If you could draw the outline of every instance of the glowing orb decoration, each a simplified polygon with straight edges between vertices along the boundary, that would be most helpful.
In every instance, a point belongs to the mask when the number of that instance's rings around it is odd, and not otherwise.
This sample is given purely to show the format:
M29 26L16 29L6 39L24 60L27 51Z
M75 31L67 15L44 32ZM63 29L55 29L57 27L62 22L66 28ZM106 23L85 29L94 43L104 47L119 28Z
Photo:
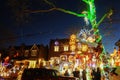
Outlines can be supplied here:
M54 41L56 42L54 43L56 46L60 44L59 43L58 41Z

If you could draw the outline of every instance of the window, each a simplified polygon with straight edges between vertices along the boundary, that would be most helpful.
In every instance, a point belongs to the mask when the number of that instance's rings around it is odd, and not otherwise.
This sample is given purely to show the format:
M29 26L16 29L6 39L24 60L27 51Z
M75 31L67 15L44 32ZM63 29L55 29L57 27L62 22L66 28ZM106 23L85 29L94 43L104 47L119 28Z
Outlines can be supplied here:
M59 51L59 46L54 46L54 51L57 52Z
M71 51L75 51L76 47L75 45L71 45L70 48Z
M28 57L29 53L29 50L25 50L25 52L24 56L27 57Z
M78 42L77 49L80 50L81 50L82 47L80 42L79 44Z
M65 45L64 47L64 51L68 51L69 47L68 49L68 45Z
M37 56L37 50L32 50L31 52L31 56Z

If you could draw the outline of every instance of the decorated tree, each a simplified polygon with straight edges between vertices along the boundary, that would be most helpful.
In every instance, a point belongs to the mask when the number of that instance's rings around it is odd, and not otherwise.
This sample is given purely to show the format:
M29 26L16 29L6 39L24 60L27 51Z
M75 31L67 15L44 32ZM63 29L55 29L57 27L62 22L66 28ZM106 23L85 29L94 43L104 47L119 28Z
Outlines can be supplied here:
M95 35L95 41L94 42L99 45L96 46L96 52L97 50L100 54L98 55L103 54L107 53L106 52L102 43L102 37L99 31L99 28L98 28L101 22L107 17L109 18L112 14L112 10L111 9L108 13L104 14L102 18L97 22L96 17L96 10L94 2L94 0L82 0L88 7L88 9L83 11L82 13L77 13L72 11L66 10L62 8L58 8L52 3L47 0L44 0L45 2L51 6L53 7L47 10L34 10L36 11L32 10L26 10L26 12L34 13L39 12L47 12L51 11L56 10L66 13L71 14L78 17L84 17L82 18L86 19L86 22L87 26L90 21L89 27L90 26L92 26L92 29L91 30L93 31L93 35Z
M43 10L33 10L27 9L27 8L23 6L22 11L25 13L23 14L34 13L45 12L49 12L55 10L63 12L69 14L73 15L77 17L81 17L85 19L87 25L92 27L90 31L93 31L94 38L94 40L95 38L94 43L97 44L96 48L95 49L98 53L99 51L99 56L101 54L105 54L106 52L104 48L104 45L102 43L102 37L99 31L99 28L98 28L102 21L107 17L109 18L112 14L112 10L111 10L107 13L104 14L102 18L98 21L96 19L96 8L94 2L94 0L81 0L88 6L87 10L85 10L80 13L79 13L72 11L61 8L56 7L56 5L51 2L47 0L42 0L51 7L49 8L51 9Z

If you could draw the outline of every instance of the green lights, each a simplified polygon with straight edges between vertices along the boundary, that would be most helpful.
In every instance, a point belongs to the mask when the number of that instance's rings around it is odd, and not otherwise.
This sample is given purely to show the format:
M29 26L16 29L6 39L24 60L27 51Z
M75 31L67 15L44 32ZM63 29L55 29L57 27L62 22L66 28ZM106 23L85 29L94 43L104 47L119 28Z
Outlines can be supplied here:
M74 15L78 17L85 17L87 15L85 14L81 14L71 11L60 8L56 8L56 10L62 11L62 12Z
M101 18L99 22L96 21L96 10L94 2L94 0L81 0L84 2L88 5L88 10L83 11L82 13L78 13L67 10L60 8L56 8L56 10L61 11L65 13L71 14L76 16L79 17L86 17L90 23L91 27L92 25L92 31L93 29L95 36L96 34L96 41L95 42L99 43L97 44L101 43L102 38L101 34L100 36L99 28L98 27L103 20L109 15L108 13L106 14ZM103 53L105 54L106 53L104 48L105 47L101 44L99 45L102 46L103 46L102 49L103 50L105 51L100 52ZM111 12L111 11L110 10L110 12Z
M81 14L79 13L74 12L67 10L59 8L57 8L57 10L67 13L74 15L78 17L84 17L88 18L89 21L91 25L95 35L97 36L96 41L98 44L101 43L102 37L100 34L98 27L99 25L103 20L106 16L106 14L103 16L101 20L97 23L96 18L96 10L94 2L94 0L81 0L84 2L88 5L88 10L83 11ZM105 49L101 49L104 50L104 51L101 52L105 52L105 51ZM100 45L102 46L104 45ZM101 47L103 48L105 47Z
M88 6L89 7L87 13L87 17L89 20L91 24L93 31L94 29L94 34L97 36L96 41L98 43L100 43L102 39L102 35L101 37L98 27L99 25L103 20L106 16L106 15L101 19L99 23L97 23L96 18L96 11L95 7L94 0L83 0L83 2L85 2ZM105 50L104 47L101 47L104 49L101 49L105 51L102 51L102 53L106 51ZM100 45L102 46L104 45Z

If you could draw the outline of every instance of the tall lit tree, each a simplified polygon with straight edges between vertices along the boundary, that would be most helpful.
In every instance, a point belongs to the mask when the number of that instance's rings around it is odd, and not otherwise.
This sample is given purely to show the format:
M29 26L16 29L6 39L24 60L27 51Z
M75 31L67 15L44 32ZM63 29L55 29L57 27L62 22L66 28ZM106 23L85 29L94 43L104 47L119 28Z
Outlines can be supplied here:
M112 14L112 10L111 10L107 13L104 14L102 18L98 21L96 19L96 8L94 2L94 0L81 0L88 6L87 10L85 10L81 13L79 13L72 11L61 8L56 7L56 5L51 2L47 0L44 0L44 2L48 4L50 7L51 5L51 8L46 10L34 10L24 9L24 13L34 13L45 12L49 12L55 10L63 12L69 14L73 15L77 17L82 17L87 19L90 24L88 25L91 26L92 26L92 30L94 31L95 38L96 38L95 42L99 44L98 47L99 49L100 47L101 51L100 53L106 53L104 49L104 47L102 43L102 37L100 33L98 28L101 22L107 17L109 18Z
M82 13L77 13L72 11L66 10L62 8L57 8L54 4L47 0L44 0L45 2L51 6L53 7L47 10L32 10L34 11L30 10L26 10L26 12L34 13L43 12L47 12L51 11L56 10L66 13L71 14L78 17L82 17L88 19L88 22L89 20L91 27L92 25L92 30L93 30L96 37L96 41L95 42L99 44L99 47L97 47L101 49L101 53L106 53L104 49L104 45L103 47L101 40L102 42L102 36L101 36L98 28L101 22L107 17L109 18L112 14L112 10L110 10L107 14L106 12L104 16L103 14L103 16L97 23L96 16L96 6L95 8L94 0L82 0L88 7L88 9L83 11Z

